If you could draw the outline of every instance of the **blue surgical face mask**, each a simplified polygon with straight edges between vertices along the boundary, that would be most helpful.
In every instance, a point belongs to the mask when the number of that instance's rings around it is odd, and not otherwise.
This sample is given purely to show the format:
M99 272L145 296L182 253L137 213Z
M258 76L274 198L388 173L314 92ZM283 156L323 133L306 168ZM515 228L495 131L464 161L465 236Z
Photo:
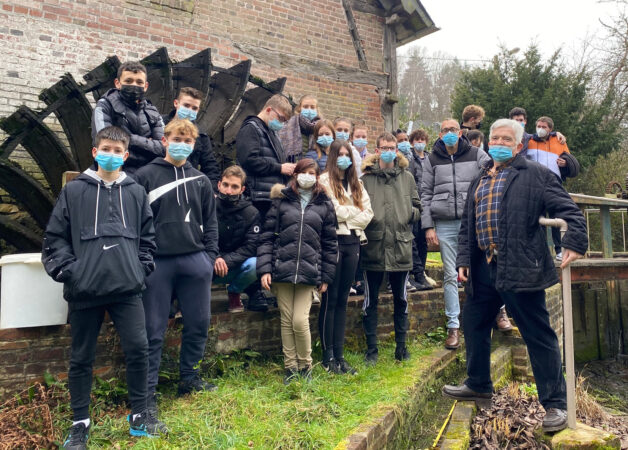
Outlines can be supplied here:
M168 153L171 157L173 159L177 161L185 160L192 152L194 148L190 145L182 142L169 142L168 149Z
M405 155L407 156L411 154L411 148L412 148L409 142L407 141L402 141L397 144L397 148Z
M337 131L336 134L336 139L343 140L347 140L348 142L350 136L348 132Z
M284 125L283 123L278 120L279 119L273 118L275 119L270 120L268 124L269 128L273 131L278 131L282 129Z
M310 121L312 121L316 116L317 118L317 110L315 109L305 109L305 108L301 110L300 114L305 118Z
M197 112L191 109L181 106L177 109L177 116L181 119L187 119L191 121L192 121L196 120L197 116Z
M521 125L524 129L526 124L523 122L519 122L520 126Z
M361 149L365 148L367 145L367 139L363 138L358 138L353 140L353 144L356 148Z
M347 156L339 156L337 160L337 165L341 170L345 170L350 167L352 163L351 159Z
M100 150L95 158L95 161L99 167L108 172L112 172L116 170L122 166L124 162L123 156L114 154L110 152L100 152Z
M512 148L504 146L497 145L493 145L489 147L489 154L493 159L494 161L499 162L505 162L509 160L513 157L513 152Z
M397 155L396 156L396 151L386 151L382 152L380 157L383 162L386 163L392 163L395 159Z
M459 138L457 133L451 132L447 132L442 138L442 139L446 146L452 147L456 144Z
M425 147L426 147L426 143L420 142L422 143L414 143L414 145L413 146L416 151L424 151Z
M334 140L332 136L322 135L320 136L319 136L317 140L317 144L324 148L329 147Z

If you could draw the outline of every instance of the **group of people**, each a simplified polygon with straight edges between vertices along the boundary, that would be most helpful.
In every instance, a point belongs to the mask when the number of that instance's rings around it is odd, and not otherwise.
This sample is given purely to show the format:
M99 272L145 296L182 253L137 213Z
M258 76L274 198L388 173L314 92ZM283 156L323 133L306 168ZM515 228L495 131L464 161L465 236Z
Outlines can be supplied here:
M584 252L579 212L560 185L558 176L570 176L577 166L548 117L537 120L537 134L524 140L524 129L514 120L503 119L492 125L488 146L478 129L484 111L472 105L480 116L444 120L431 153L427 151L428 135L425 131L380 133L372 151L368 150L368 128L341 117L332 122L322 117L315 97L306 94L294 109L285 96L273 95L258 114L245 119L236 138L236 163L221 172L211 149L211 140L194 124L204 97L194 88L182 88L170 113L162 117L144 95L148 87L146 67L134 61L120 65L114 87L98 101L92 119L94 165L62 188L45 233L42 261L50 277L64 284L72 338L68 379L74 420L63 448L85 449L90 431L89 404L97 336L106 311L114 322L124 351L131 412L128 417L131 436L158 436L169 431L159 419L156 390L164 338L173 299L177 298L183 319L178 394L216 390L216 386L200 377L198 366L203 357L208 334L212 283L227 285L230 312L243 312L242 292L248 295L247 309L264 312L269 306L264 290L274 293L279 309L286 384L298 378L310 380L313 361L309 316L312 303L320 298L319 329L324 370L338 374L356 374L343 355L347 300L352 289L364 289L363 322L367 345L365 362L378 363L377 310L380 288L386 277L394 300L395 359L402 361L411 358L406 345L409 290L432 289L424 273L428 243L440 244L445 270L445 301L449 332L447 348L458 348L458 278L484 284L468 293L464 316L470 377L462 396L482 396L492 389L488 367L488 334L499 309L504 303L512 312L528 345L541 397L560 407L560 353L544 307L543 289L556 280L536 219L545 212L567 219L571 226L561 245L569 250L564 265ZM529 311L516 301L532 289L539 313L526 323ZM521 183L524 196L508 194ZM529 158L558 169L543 170ZM516 119L526 112L516 107L510 114ZM516 266L532 272L513 275ZM534 238L534 246L519 243Z

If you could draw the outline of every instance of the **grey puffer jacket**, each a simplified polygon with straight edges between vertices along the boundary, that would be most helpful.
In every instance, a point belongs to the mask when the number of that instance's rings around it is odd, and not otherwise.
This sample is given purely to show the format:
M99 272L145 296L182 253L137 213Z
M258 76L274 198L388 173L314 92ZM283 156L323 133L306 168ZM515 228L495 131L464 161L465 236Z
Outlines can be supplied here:
M456 220L462 217L468 189L470 184L479 173L484 164L488 163L491 159L484 151L471 145L465 136L460 136L457 152L453 155L448 154L444 143L440 138L435 142L432 153L423 160L423 169L421 189L421 203L423 207L423 212L421 218L422 229L433 228L435 220Z

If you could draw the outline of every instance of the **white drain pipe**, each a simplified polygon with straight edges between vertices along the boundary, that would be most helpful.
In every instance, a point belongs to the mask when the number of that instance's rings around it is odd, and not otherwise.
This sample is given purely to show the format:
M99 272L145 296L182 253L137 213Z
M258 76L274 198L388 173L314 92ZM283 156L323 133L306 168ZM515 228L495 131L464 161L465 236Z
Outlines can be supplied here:
M575 388L575 370L574 357L573 334L572 298L571 291L571 274L570 265L567 265L562 271L563 316L564 338L564 350L566 371L567 417L568 427L572 429L576 429L576 411ZM561 234L562 238L569 227L564 219L551 219L540 216L539 223L540 225L560 228ZM564 255L564 247L562 250Z

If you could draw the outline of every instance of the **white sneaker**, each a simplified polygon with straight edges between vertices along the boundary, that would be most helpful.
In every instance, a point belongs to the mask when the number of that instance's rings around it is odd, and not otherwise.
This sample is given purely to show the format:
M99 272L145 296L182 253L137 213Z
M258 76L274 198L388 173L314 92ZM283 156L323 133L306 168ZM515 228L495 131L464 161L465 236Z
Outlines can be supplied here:
M357 293L357 291L352 287L351 286L349 293L350 296L356 295Z
M409 280L408 280L406 284L406 291L409 292L413 292L417 291L417 288L413 285L411 284Z
M555 259L558 261L562 261L563 257L562 259L562 252L560 252L556 254Z

